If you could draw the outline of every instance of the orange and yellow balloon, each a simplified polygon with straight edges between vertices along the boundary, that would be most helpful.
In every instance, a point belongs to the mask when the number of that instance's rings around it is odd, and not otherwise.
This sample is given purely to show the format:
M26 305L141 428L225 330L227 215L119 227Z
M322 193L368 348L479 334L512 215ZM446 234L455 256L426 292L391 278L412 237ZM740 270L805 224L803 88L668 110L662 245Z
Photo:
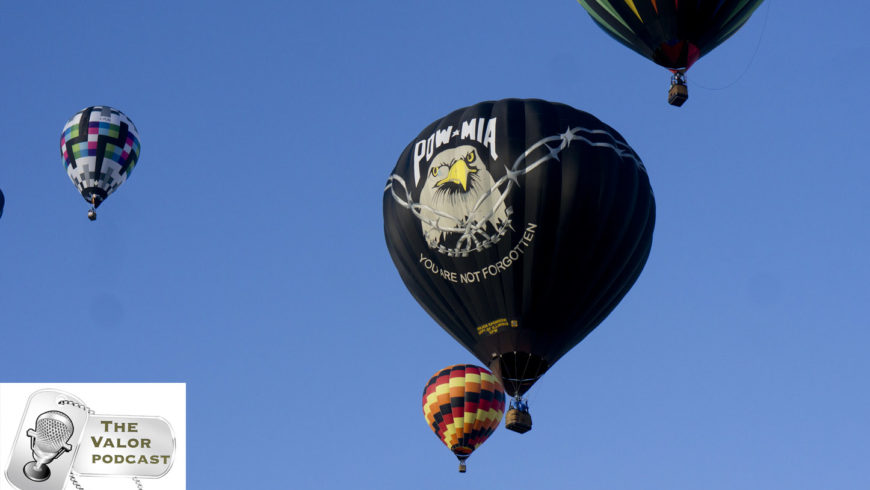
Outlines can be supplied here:
M466 469L465 461L494 431L498 426L504 413L505 403L504 390L498 378L489 371L481 367L465 364L460 364L444 368L430 378L424 389L422 403L426 422L440 440L456 455L460 462L459 471L464 473Z

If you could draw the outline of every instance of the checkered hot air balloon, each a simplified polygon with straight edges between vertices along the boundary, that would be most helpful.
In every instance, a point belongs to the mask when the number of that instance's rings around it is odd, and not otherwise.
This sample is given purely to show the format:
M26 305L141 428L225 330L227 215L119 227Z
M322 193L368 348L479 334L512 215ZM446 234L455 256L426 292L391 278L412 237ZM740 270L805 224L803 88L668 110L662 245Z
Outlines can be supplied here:
M427 424L443 443L456 455L460 462L459 471L466 472L465 461L471 453L487 440L500 423L505 407L505 395L500 381L489 371L481 367L465 364L458 364L443 369L430 378L424 389L423 396L423 411Z
M106 106L93 106L83 109L68 120L63 129L60 142L61 152L68 175L86 201L92 205L88 215L91 220L96 219L95 209L127 179L138 161L140 150L139 134L133 122L119 110Z

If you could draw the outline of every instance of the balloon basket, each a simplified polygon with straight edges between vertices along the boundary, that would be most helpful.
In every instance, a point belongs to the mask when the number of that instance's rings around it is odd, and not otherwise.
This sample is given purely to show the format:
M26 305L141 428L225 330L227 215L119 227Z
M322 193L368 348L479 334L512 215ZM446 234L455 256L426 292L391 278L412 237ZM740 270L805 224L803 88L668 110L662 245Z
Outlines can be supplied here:
M682 84L672 84L669 91L668 100L669 104L678 107L682 106L684 102L688 99L688 91L686 85Z
M669 104L678 107L682 106L684 102L688 99L688 90L686 84L685 70L676 70L671 77L671 85L669 90L668 99Z
M95 221L97 217L96 213L94 209L90 209L88 212L88 219L91 221Z
M523 411L512 407L507 413L505 419L505 427L508 429L521 434L528 432L532 427L532 420L530 415L527 411Z
M466 465L464 462L460 462L459 467L459 472L461 473L465 473L466 471Z

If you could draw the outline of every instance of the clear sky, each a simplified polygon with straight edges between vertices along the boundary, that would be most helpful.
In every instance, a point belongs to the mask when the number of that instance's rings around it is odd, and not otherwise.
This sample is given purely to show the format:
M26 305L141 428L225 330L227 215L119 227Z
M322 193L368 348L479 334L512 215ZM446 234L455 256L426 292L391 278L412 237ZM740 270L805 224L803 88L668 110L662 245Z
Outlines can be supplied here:
M669 73L608 38L574 0L394 2L248 2L0 2L0 139L4 148L0 176L7 203L0 224L0 376L2 382L187 382L187 470L189 488L479 488L508 485L527 488L658 489L870 488L870 393L868 389L870 197L867 155L869 7L865 2L766 1L735 37L698 62L688 74L690 99L680 110L666 105ZM649 262L633 289L599 328L555 365L530 393L535 429L522 436L501 428L470 458L468 474L457 474L455 458L427 428L420 408L423 385L439 368L475 360L418 307L395 271L384 242L381 202L384 183L404 147L430 122L460 107L504 97L533 97L562 102L591 113L619 131L645 162L657 200L657 223ZM84 107L102 104L119 108L134 120L143 142L140 161L128 182L106 201L94 223L63 167L57 143L65 120Z

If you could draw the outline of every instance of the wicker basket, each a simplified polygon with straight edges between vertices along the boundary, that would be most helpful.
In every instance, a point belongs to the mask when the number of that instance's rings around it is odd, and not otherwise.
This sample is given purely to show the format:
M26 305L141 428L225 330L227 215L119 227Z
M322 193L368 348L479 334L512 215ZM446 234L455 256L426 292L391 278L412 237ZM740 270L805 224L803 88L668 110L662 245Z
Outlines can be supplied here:
M669 93L668 100L669 104L679 107L688 99L688 91L686 85L680 84L672 84L670 88Z
M532 429L532 420L530 415L527 411L523 411L513 408L507 412L505 419L505 427L508 429L522 434Z

